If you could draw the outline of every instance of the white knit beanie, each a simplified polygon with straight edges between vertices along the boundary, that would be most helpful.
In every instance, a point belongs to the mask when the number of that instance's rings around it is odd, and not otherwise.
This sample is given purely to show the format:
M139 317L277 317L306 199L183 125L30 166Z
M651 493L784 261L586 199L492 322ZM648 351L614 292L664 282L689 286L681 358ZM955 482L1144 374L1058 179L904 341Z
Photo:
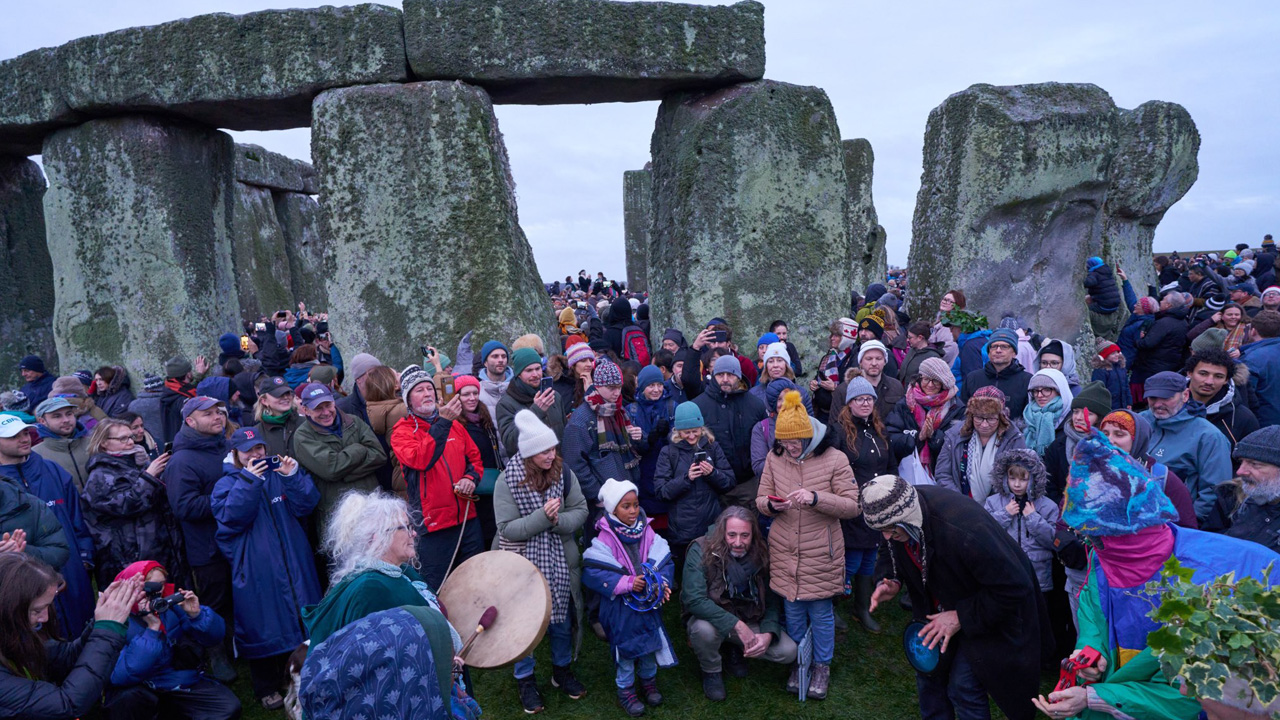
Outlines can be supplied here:
M638 487L630 481L621 481L610 478L605 481L598 494L598 498L602 503L606 512L612 514L624 496L629 492L634 492L638 495Z
M887 361L888 356L888 352L885 345L881 342L877 340L870 340L862 343L858 350L857 361L860 363L865 353L874 350L879 350Z
M789 365L790 361L790 357L785 344L781 342L767 344L763 358L763 362L767 363L769 359L776 357L785 360Z
M553 430L546 425L531 411L527 409L522 409L515 415L514 420L518 434L518 450L522 458L529 458L557 446L559 442Z

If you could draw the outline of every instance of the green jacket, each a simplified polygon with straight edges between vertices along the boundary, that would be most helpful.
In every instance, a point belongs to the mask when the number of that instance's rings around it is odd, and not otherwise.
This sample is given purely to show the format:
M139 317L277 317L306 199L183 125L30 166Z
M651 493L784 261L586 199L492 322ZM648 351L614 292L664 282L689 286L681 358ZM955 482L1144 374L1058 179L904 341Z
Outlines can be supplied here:
M517 377L513 379L495 407L495 422L502 448L507 458L518 453L518 433L514 420L515 415L522 409L527 409L533 412L541 422L553 430L558 442L563 441L566 413L562 397L556 393L554 405L544 411L533 403L533 394L537 392L537 388L530 388Z
M681 600L685 614L711 623L722 636L731 636L739 618L710 597L703 558L703 547L705 536L690 544L686 554L681 592ZM765 607L760 624L760 632L770 633L776 638L783 630L781 623L782 598L770 589L766 577L761 586L765 599Z
M1105 679L1090 686L1100 698L1113 707L1139 720L1193 720L1198 717L1201 709L1197 701L1182 696L1179 689L1166 680L1150 648L1145 648L1120 668L1118 654L1109 644L1108 625L1100 604L1096 582L1090 581L1081 592L1077 616L1078 632L1077 648L1092 647L1100 651L1107 664ZM1085 710L1078 717L1088 720L1114 720L1110 714L1098 711Z
M387 455L377 437L363 420L341 413L342 437L322 431L309 421L299 426L293 436L293 447L297 460L311 475L321 494L321 500L317 510L321 532L332 509L343 494L350 490L371 491L378 488L377 470L387 462Z
M83 493L85 483L89 477L88 462L88 435L75 438L47 437L31 449L43 458L57 464L67 471L71 476L77 491Z
M71 551L61 523L43 500L22 490L15 484L0 480L0 535L22 529L26 534L26 552L56 569L61 569L69 559Z

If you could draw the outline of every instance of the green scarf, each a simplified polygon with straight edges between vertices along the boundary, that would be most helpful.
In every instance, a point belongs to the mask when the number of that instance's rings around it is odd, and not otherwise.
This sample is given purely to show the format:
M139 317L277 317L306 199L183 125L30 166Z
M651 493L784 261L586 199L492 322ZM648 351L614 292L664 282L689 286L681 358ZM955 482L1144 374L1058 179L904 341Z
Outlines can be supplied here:
M285 425L294 413L290 410L281 415L274 415L264 412L262 414L262 421L268 424L277 425Z

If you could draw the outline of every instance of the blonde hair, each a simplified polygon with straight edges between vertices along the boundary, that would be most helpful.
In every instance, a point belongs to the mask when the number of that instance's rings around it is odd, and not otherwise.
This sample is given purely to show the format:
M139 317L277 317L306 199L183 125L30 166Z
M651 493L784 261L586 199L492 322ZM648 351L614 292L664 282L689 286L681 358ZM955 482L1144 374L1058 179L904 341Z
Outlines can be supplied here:
M108 435L113 427L121 427L129 431L131 437L132 435L132 428L129 422L114 418L104 418L98 422L89 438L86 449L90 457L102 452L102 447L108 438Z

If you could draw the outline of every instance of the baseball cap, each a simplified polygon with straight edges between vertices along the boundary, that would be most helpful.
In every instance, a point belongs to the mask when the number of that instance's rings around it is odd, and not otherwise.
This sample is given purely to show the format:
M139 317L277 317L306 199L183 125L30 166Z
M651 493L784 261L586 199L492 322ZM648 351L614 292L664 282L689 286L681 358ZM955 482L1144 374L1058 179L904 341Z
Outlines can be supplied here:
M181 411L181 416L185 421L192 412L206 410L215 407L224 407L223 403L215 398L204 396L196 396L185 401Z
M260 381L256 390L259 395L268 394L278 398L288 395L292 390L284 378L277 376L269 376Z
M334 398L332 392L324 386L318 383L309 383L303 390L301 397L302 402L307 409L313 410L320 405L326 402L333 402Z
M5 414L0 415L0 438L13 438L23 431L35 427L25 422L22 418L15 415Z
M1173 397L1183 392L1187 387L1187 377L1172 371L1163 371L1152 376L1145 381L1144 388L1144 396L1165 399Z
M242 427L236 430L231 439L231 444L234 449L241 452L246 452L257 446L266 444L261 432L255 427Z
M34 410L32 414L38 418L50 412L69 407L74 407L72 403L64 396L56 396L42 401Z

